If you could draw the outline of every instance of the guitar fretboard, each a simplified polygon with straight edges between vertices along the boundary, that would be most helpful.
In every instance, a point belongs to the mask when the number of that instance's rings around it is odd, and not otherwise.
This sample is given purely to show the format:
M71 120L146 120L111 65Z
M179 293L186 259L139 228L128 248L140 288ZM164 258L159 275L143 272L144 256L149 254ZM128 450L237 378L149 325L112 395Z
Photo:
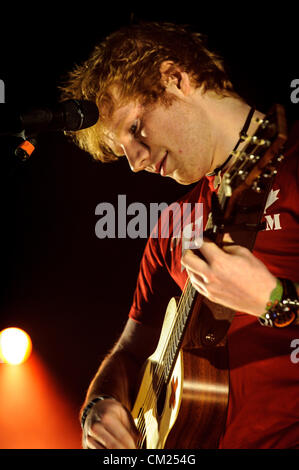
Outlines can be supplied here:
M181 345L188 319L189 319L192 308L197 292L188 278L184 291L181 295L174 324L169 335L169 339L166 345L163 357L162 356L161 363L162 366L161 371L164 383L168 382L170 377Z

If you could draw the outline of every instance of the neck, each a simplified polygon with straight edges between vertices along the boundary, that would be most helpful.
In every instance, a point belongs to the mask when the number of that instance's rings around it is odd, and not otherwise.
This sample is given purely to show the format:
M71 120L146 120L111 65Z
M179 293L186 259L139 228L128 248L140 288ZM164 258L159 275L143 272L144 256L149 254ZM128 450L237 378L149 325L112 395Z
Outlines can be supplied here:
M241 131L251 108L251 107L240 98L233 96L229 96L221 97L213 92L206 92L202 96L208 118L213 125L213 138L215 143L214 152L211 168L212 171L224 164L230 154L236 145L239 139ZM265 116L256 110L253 115L247 131L247 135L253 135L258 125L256 119ZM228 163L228 167L233 163L232 158ZM242 144L240 144L237 150L242 149Z

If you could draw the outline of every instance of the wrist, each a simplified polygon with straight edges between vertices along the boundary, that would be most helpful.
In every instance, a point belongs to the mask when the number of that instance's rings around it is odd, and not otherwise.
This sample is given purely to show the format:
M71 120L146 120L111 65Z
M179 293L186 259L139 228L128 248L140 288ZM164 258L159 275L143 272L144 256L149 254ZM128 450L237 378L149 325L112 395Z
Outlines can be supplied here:
M90 411L94 406L97 402L102 401L106 399L111 399L115 400L115 398L109 395L102 394L104 395L100 395L90 400L87 404L82 410L81 417L80 422L81 420L81 427L83 431L84 427L88 415Z
M267 279L263 281L263 288L256 291L257 297L252 305L252 310L247 312L257 317L261 316L271 307L274 302L282 300L281 299L282 288L280 288L280 283L279 279L274 276L270 272Z

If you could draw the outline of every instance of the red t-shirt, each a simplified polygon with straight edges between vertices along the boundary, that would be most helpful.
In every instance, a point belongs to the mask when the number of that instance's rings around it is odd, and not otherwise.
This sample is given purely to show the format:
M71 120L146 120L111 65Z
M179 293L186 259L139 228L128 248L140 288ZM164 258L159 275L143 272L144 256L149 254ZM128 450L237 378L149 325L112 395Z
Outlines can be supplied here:
M230 364L230 393L226 426L219 445L220 448L299 448L299 326L282 329L262 327L255 316L237 312L228 333L229 358ZM190 239L196 226L205 225L210 208L213 181L205 177L192 191L179 201L180 206L184 203L203 202L202 215L186 220L182 237L176 228L178 220L177 211L173 216L169 237L150 237L147 243L141 264L132 306L129 315L135 321L153 325L161 325L167 304L171 296L178 294L178 289L182 290L187 280L186 270L181 267L182 242ZM257 235L254 252L275 276L287 278L299 283L299 142L297 138L298 125L293 131L289 141L285 159L280 168L269 195L264 216L268 227ZM161 218L163 227L168 221L168 211L164 211Z

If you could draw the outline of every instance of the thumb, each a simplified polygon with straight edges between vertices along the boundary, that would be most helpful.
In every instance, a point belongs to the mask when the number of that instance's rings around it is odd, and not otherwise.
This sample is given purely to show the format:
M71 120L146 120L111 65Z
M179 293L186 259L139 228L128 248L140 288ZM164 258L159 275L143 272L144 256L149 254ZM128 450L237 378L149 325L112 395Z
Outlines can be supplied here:
M236 244L236 243L231 237L229 233L225 233L223 237L222 245L222 249L227 252L229 253L234 252L233 246L234 247L238 246Z
M235 244L235 243L231 237L229 233L225 233L223 237L223 240L224 244Z

